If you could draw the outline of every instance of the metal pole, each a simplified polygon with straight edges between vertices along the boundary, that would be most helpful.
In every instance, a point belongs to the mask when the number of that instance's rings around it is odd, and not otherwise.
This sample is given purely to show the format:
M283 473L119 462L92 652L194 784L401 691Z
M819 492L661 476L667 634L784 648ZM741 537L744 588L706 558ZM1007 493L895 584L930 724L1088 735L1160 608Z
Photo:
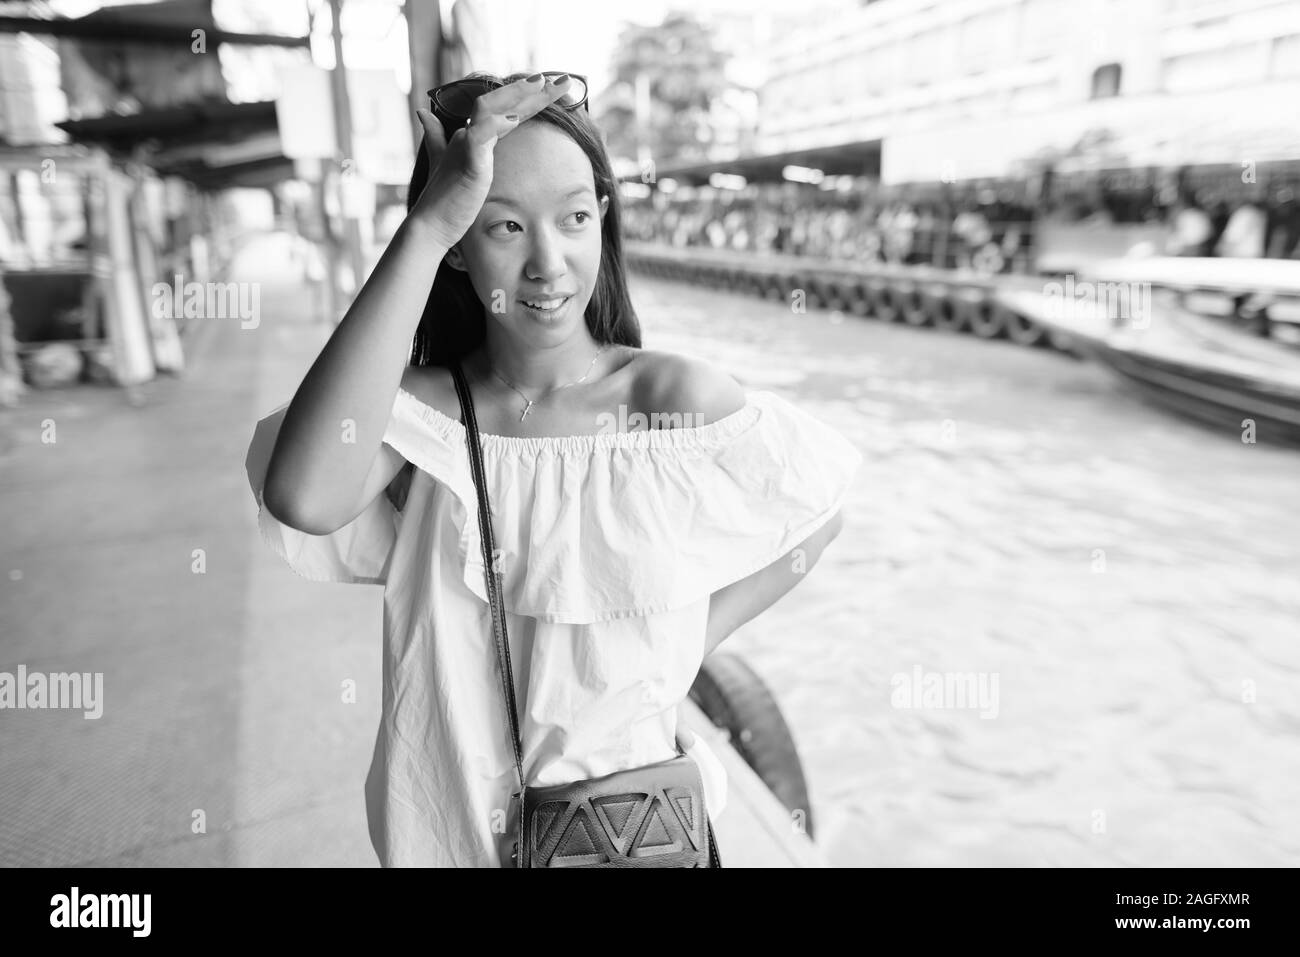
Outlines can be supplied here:
M354 155L349 101L344 63L341 24L342 0L329 0L332 18L332 32L335 55L335 66L331 73L337 147L341 161L352 161ZM340 209L347 255L354 277L354 292L359 289L364 279L364 265L359 225L355 218L347 214L341 179L339 185Z
M328 215L327 192L327 175L330 163L325 159L321 159L318 164L317 179L314 192L315 200L319 212L322 232L322 242L326 263L326 274L324 282L324 304L325 314L330 325L336 325L341 319L343 314L338 279L339 258L337 252L337 246Z
M422 143L423 130L414 114L417 109L429 109L426 92L443 82L443 65L441 61L442 41L442 25L439 4L421 0L406 0L403 9L407 21L409 54L411 75L410 106L414 142L417 147Z
M332 326L342 318L341 297L339 287L339 264L338 247L328 214L327 185L330 161L322 158L318 161L317 176L313 191L313 197L318 213L321 230L320 241L325 260L325 271L323 304L325 320ZM314 36L316 19L322 8L319 4L314 10L311 3L307 0L307 6L309 23L308 36Z

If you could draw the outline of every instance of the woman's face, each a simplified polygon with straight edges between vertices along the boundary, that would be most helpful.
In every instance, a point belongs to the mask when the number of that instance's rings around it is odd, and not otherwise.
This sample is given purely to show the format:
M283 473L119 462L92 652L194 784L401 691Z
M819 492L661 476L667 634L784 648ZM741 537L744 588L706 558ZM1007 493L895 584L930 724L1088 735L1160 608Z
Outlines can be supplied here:
M585 329L584 313L595 285L602 250L601 227L609 199L597 200L591 164L583 150L559 129L544 122L527 122L496 143L492 186L477 219L448 257L449 265L466 271L489 319L499 324L511 337L528 346L554 345ZM537 309L526 302L552 306L555 299L566 299L557 309Z

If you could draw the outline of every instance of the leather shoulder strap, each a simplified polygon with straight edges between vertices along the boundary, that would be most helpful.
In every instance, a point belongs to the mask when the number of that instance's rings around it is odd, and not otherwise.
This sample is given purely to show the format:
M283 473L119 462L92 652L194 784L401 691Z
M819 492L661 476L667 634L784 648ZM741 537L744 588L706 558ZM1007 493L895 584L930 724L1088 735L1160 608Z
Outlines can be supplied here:
M524 791L524 779L522 767L522 750L514 691L505 614L501 594L500 578L494 563L495 546L478 430L470 390L459 362L453 362L451 369L460 402L463 424L466 432L469 458L478 501L478 520L483 553L486 591L491 609L493 629L503 685L503 690L519 782L519 794Z

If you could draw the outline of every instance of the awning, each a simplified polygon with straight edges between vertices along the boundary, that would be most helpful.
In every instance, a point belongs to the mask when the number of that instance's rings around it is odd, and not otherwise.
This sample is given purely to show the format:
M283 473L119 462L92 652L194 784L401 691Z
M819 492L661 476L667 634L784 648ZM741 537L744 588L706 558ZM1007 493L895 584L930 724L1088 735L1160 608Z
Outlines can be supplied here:
M744 156L728 160L714 160L656 166L655 178L669 178L691 185L705 184L712 173L737 174L743 176L750 182L782 182L782 168L789 165L822 170L827 176L858 176L879 177L881 170L881 140L863 141L762 155ZM640 181L640 173L621 177L626 181Z
M1300 158L1300 135L1294 121L1294 104L1300 101L1300 80L1285 80L1220 90L1174 94L1160 92L1088 101L1038 113L999 116L890 135L884 145L883 181L891 184L1025 177L1035 168L1049 165L1060 171L1223 164L1241 167L1243 162L1280 162Z
M267 102L236 104L220 102L148 111L126 116L109 116L58 123L75 141L99 145L116 154L146 163L161 174L183 177L203 189L211 190L234 187L267 187L294 177L293 161L282 154L273 100Z

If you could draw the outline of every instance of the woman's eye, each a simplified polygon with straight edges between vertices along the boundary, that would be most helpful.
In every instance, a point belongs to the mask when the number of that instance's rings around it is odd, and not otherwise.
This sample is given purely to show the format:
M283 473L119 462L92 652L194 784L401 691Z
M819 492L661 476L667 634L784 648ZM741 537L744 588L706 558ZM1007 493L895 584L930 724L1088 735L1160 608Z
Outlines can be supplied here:
M498 234L507 234L517 231L522 231L522 226L515 221L508 220L495 223L488 227L490 233L494 231ZM579 225L586 225L588 221L592 219L592 214L586 211L576 211L570 215L585 217L577 223ZM508 228L502 229L502 227L509 227L512 226L516 227L515 231Z

